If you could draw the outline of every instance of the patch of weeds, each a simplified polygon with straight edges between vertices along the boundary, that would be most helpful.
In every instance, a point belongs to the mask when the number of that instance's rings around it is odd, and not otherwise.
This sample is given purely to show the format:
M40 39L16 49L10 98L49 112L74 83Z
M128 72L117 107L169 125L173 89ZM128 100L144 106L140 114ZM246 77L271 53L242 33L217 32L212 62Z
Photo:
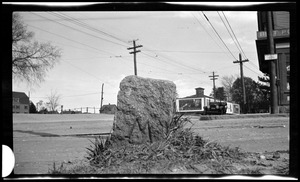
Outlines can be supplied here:
M67 173L66 170L65 166L63 165L63 161L59 167L56 167L56 165L54 161L53 163L53 169L48 169L48 173L51 174L66 174Z
M91 145L85 149L87 149L87 154L86 159L91 163L89 164L96 165L105 166L109 165L110 157L111 157L111 153L109 149L110 143L110 138L109 136L105 137L98 136L97 138L96 136L94 142L90 140L89 140L91 143Z

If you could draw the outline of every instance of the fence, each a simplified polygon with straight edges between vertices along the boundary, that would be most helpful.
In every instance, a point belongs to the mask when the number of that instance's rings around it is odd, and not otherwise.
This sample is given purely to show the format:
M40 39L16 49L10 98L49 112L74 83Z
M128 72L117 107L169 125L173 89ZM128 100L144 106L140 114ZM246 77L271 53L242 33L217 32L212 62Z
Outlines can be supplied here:
M71 110L72 109L67 110L63 110L63 112L61 113L66 114L79 114L92 113L96 114L96 113L100 114L99 113L100 108L94 107L81 107L79 108L75 108Z

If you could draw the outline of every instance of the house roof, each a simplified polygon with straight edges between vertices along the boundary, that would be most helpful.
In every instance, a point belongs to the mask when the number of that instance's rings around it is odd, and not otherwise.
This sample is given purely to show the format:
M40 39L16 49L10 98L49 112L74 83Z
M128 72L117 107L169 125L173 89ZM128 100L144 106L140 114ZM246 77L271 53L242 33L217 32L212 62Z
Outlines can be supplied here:
M183 98L198 98L199 96L198 97L195 93L195 95L193 95L185 97ZM213 97L208 96L204 95L200 97L213 98Z
M29 97L23 92L13 92L12 95L13 98L19 98L19 102L22 104L29 104Z

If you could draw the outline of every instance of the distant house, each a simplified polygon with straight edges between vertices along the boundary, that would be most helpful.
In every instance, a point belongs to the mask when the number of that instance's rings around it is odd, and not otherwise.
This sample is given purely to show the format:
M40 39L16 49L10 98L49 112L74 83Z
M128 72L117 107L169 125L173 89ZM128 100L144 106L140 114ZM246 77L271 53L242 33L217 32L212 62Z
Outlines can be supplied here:
M182 98L177 98L176 101L176 112L189 113L204 113L205 109L205 107L207 107L209 106L211 102L222 102L221 100L217 99L215 99L212 97L204 95L204 88L200 87L196 88L195 87L196 93L196 94ZM226 113L229 114L239 114L240 112L239 105L231 102L226 101L227 105L227 109Z
M13 95L13 113L29 113L29 105L30 107L29 97L23 92L13 92L12 97Z
M111 114L115 114L115 113L117 110L117 106L114 104L110 105L112 104L107 104L109 105L103 105L100 110L100 113Z

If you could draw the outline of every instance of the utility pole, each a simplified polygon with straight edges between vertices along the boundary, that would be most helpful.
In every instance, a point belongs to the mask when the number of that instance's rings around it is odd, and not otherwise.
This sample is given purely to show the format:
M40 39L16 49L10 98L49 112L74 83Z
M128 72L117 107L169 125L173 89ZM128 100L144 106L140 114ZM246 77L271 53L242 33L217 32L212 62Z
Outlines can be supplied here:
M245 112L246 97L245 86L243 72L243 62L247 62L249 61L248 59L242 60L242 57L240 52L239 55L239 60L235 61L232 62L235 63L239 63L240 65L240 69L241 81L243 93L243 107L242 105L243 109L243 112Z
M269 60L269 64L270 80L271 98L271 114L275 114L278 113L278 96L276 82L276 59L272 60ZM270 54L275 54L274 41L273 36L272 17L272 11L268 11L267 14L267 37L269 45L269 50Z
M213 75L208 77L212 77L213 78L209 80L213 80L213 87L214 99L214 103L216 99L216 94L215 81L217 78L215 77L219 77L219 75L215 75L215 73L213 70Z
M101 98L101 102L99 112L100 115L101 111L101 110L103 102L103 92L104 82L102 85Z
M139 40L137 39L138 40L133 40L133 47L127 48L128 50L133 49L132 53L131 51L130 54L134 54L134 74L137 75L137 71L136 58L136 53L141 52L140 50L136 50L136 48L144 47L141 45L137 45L136 47L136 42L135 41Z

